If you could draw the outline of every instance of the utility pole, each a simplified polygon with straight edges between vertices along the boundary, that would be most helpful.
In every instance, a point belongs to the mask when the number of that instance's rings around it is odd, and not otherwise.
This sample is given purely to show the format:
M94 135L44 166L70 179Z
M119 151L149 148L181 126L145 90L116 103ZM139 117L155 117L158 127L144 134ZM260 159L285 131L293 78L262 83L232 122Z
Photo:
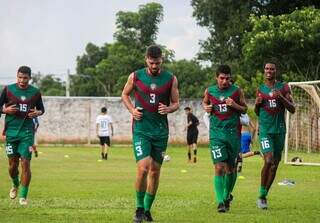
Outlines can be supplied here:
M66 86L66 97L70 97L70 69L67 70Z

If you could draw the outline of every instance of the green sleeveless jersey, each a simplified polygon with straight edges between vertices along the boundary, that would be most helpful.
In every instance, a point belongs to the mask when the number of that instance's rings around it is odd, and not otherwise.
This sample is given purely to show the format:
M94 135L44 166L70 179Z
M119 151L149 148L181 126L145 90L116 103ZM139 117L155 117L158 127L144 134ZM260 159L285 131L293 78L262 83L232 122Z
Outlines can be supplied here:
M136 120L133 121L133 133L141 133L145 135L152 136L168 136L169 131L168 124L167 115L162 115L158 113L159 102L168 106L170 105L170 99L171 91L173 80L173 75L167 71L161 70L159 74L154 76L148 73L147 68L144 68L134 72L134 80L133 78L135 94L134 92L135 102L135 107L139 107L143 108L142 112L143 114L142 119L138 121Z
M240 131L240 113L232 107L226 105L225 100L229 97L233 99L236 103L240 104L240 90L236 85L232 85L228 88L223 90L219 89L217 85L213 85L215 86L210 86L207 90L208 97L212 106L212 111L210 117L210 136L217 131L224 130L229 130Z
M7 106L14 105L19 109L14 115L6 114L5 119L5 131L7 136L11 136L13 137L18 136L19 132L26 130L33 131L33 120L27 117L27 115L31 109L37 108L38 110L42 110L43 113L44 111L41 95L38 89L30 85L26 89L22 89L17 86L17 84L12 84L5 87L1 96L2 102Z
M290 90L288 84L276 81L273 89L264 84L260 85L257 91L257 96L263 97L262 103L259 109L259 131L263 133L272 133L276 134L281 133L286 133L285 116L285 108L282 104L280 100L274 97L272 91L274 90L278 90L283 94L281 95L286 95Z

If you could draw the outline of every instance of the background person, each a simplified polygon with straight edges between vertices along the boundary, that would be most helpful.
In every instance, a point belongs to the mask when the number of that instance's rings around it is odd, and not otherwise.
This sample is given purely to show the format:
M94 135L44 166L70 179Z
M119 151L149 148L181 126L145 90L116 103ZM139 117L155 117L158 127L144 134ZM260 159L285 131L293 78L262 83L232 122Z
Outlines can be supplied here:
M101 110L101 114L98 115L96 119L96 133L100 141L101 149L101 158L107 160L108 158L108 150L110 146L110 132L112 137L113 135L113 131L112 118L107 113L107 109L106 107L102 107Z

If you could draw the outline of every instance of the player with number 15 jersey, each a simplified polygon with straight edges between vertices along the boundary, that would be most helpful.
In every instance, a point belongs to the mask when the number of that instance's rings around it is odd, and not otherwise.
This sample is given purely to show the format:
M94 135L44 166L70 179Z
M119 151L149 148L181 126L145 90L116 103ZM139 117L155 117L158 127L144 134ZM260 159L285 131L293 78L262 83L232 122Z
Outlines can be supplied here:
M27 198L28 190L31 179L30 161L33 149L34 139L34 128L33 119L43 114L44 112L44 108L40 92L38 89L28 84L31 78L31 68L26 66L22 66L18 69L17 76L17 82L8 86L4 87L0 97L0 109L1 113L5 114L5 125L6 147L6 151L9 161L9 173L12 180L13 184L9 194L10 198L13 199L17 197L18 190L20 187L19 196L19 202L22 206L27 204ZM19 179L19 174L18 168L21 161L21 168L22 166L21 177L21 182Z

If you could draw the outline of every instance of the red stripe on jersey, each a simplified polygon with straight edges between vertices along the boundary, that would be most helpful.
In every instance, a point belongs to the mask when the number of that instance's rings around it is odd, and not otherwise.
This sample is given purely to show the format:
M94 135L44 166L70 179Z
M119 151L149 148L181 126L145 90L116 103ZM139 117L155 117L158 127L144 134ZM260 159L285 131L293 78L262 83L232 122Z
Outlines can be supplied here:
M13 115L17 118L21 118L21 119L25 118L27 112L31 111L29 110L35 107L35 103L39 98L40 94L38 93L37 93L30 98L25 100L22 100L16 96L7 88L7 97L8 103L5 105L8 106L15 104L27 104L27 111L25 112L19 111L19 110Z
M160 87L153 90L148 86L144 84L141 80L134 78L135 84L138 88L146 94L154 93L157 94L161 94L165 92L172 87L173 79L172 77L167 83Z
M284 108L281 102L277 99L273 95L271 96L262 92L259 90L258 89L257 95L262 98L264 102L262 104L261 108L271 115L273 115L273 116L280 112L284 110ZM266 102L266 101L270 101L268 100L276 100L276 104L278 105L280 105L274 108L270 108ZM281 93L283 92L283 88L279 90L281 91Z
M213 114L219 119L223 121L229 118L236 112L233 108L229 107L228 108L226 113L222 113L213 108L212 113ZM216 106L220 104L225 104L225 99L221 100L208 93L208 96L210 101L212 105ZM234 92L230 97L231 98L237 103L239 102L240 91L238 90Z
M158 108L158 103L156 106L152 106L144 100L144 98L138 93L140 92L135 91L135 96L136 100L138 100L144 109L148 110L150 112L157 112Z

